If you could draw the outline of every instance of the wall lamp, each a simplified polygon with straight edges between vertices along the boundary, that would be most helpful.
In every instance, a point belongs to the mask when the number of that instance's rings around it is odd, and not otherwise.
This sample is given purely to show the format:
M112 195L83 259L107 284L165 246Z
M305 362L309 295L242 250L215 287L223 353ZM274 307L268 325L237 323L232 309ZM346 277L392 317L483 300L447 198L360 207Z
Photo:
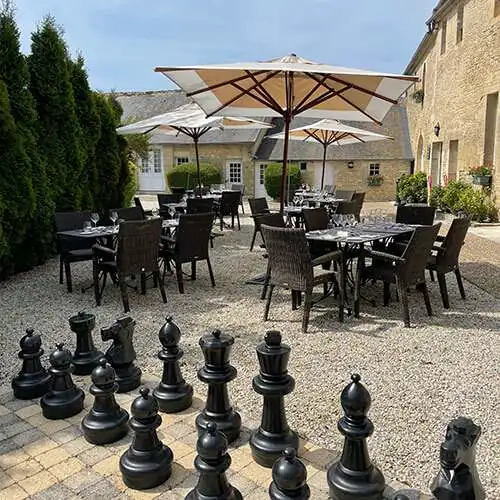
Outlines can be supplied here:
M434 127L434 134L437 136L435 137L439 137L440 132L441 128L439 123L438 121Z
M352 161L348 161L347 163L347 167L350 169L352 169L354 166L354 162Z

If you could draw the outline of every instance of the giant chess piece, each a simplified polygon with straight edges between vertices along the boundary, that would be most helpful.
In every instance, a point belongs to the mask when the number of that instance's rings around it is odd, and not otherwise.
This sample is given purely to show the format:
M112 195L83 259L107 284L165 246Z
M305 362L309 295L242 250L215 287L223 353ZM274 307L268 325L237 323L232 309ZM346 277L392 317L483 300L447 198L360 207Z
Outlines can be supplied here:
M298 451L299 443L298 435L289 428L286 417L284 403L284 396L292 392L295 386L295 380L287 373L287 367L291 350L289 346L281 343L281 334L277 331L268 331L265 336L264 342L258 345L256 349L261 371L253 380L253 389L264 397L261 425L250 437L250 445L254 459L259 465L270 468L281 455L284 449L291 447Z
M49 359L51 366L49 370L52 376L51 386L49 390L40 400L43 416L49 419L61 419L68 418L77 414L82 411L85 396L83 391L74 384L71 375L71 369L72 355L70 351L64 348L63 342L56 344L56 350L52 352Z
M90 388L90 393L95 397L93 407L82 421L82 427L85 439L89 442L95 444L100 445L114 442L120 439L128 433L128 421L129 417L128 412L120 407L116 402L114 394L119 385L115 382L115 370L107 363L106 358L102 357L99 361L99 366L94 369L91 376L93 384Z
M306 482L307 478L307 470L303 463L298 459L294 448L286 448L283 452L283 456L276 461L272 468L272 475L273 481L269 488L269 496L271 500L306 500L310 498L310 490Z
M69 320L71 330L76 333L76 349L73 358L73 373L79 375L86 375L91 374L94 368L98 366L99 360L104 354L95 348L92 336L92 331L95 327L95 315L83 312L80 312L76 315L71 317Z
M192 405L193 389L191 385L187 384L183 378L180 370L179 361L183 355L183 351L178 346L181 335L181 333L177 325L172 320L172 316L167 316L166 322L160 330L159 334L159 338L163 348L158 354L159 359L163 362L163 375L160 384L154 389L153 394L157 400L159 405L160 411L168 413L181 412Z
M129 424L134 432L133 440L129 448L120 458L120 470L125 484L132 489L143 490L152 488L166 481L171 475L173 456L172 451L159 440L156 430L161 424L162 419L158 414L158 404L155 398L149 394L149 388L143 387L140 391L140 396L133 401L131 408L132 417Z
M338 428L345 437L342 455L339 460L333 463L326 473L330 491L330 495L333 500L381 500L385 486L385 481L382 472L372 464L369 457L366 440L373 432L374 428L372 423L367 417L367 413L371 405L371 398L369 392L360 382L361 377L354 373L351 377L352 382L345 387L341 394L341 404L345 414L338 422Z
M213 422L209 422L204 433L197 439L197 455L194 462L195 467L199 473L199 478L196 487L185 496L185 500L242 500L242 495L235 487L231 486L226 477L226 472L230 466L231 462L231 458L227 452L228 441L225 435L217 429L217 424Z
M133 345L133 334L136 322L129 316L117 319L110 327L101 329L101 336L103 341L113 340L112 344L106 351L105 356L116 372L116 381L118 385L118 393L128 392L137 388L141 382L141 371L134 363L136 355Z
M229 364L229 355L235 339L229 335L223 334L217 329L211 334L203 336L199 342L205 358L205 365L198 372L198 378L208 385L208 391L206 405L196 419L196 425L199 437L206 431L208 422L215 422L219 430L224 433L229 443L237 439L239 435L241 426L241 416L233 410L228 396L227 383L235 379L238 371Z
M34 331L31 327L26 330L26 335L21 338L20 343L20 350L17 356L23 360L21 371L18 374L12 381L12 386L15 397L21 399L34 399L42 396L48 391L50 386L51 376L42 365L40 359L44 352L41 346L41 339L39 334L34 335Z
M441 468L430 489L437 500L481 500L485 499L485 493L480 482L476 467L475 460L476 445L481 433L481 428L474 424L471 419L460 417L448 423L445 439L441 445L440 454Z

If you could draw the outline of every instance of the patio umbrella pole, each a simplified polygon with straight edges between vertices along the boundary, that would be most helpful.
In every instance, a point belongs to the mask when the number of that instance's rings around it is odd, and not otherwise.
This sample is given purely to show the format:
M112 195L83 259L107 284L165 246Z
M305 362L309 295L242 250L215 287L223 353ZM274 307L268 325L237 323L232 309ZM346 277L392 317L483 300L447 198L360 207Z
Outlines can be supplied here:
M195 153L197 169L198 185L198 193L196 196L202 197L201 179L201 176L199 158L198 142L199 138L196 134L194 137L193 135L195 149Z
M321 191L323 190L324 186L324 179L325 173L326 161L327 149L328 145L325 141L325 143L323 143L323 150L324 148L323 155L322 175L321 180Z
M288 156L289 134L291 118L291 114L287 112L284 117L285 121L284 133L285 135L284 139L283 160L283 167L281 183L280 209L280 213L283 213L284 209L285 195L288 201L288 192L289 186L287 186L287 162Z

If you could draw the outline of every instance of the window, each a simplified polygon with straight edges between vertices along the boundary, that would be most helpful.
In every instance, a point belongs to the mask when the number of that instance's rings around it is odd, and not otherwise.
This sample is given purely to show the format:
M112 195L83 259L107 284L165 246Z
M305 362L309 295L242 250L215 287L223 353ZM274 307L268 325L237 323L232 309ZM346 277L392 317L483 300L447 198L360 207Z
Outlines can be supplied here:
M300 170L303 171L307 170L307 162L301 162L299 163L300 167Z
M228 175L229 183L241 183L242 181L242 167L240 162L229 162L228 167Z
M500 0L494 0L494 17L500 16Z
M446 50L447 27L447 23L444 19L441 23L441 54L444 54Z
M259 183L260 185L264 185L265 176L265 172L267 167L267 164L260 164L259 167Z
M176 157L175 160L175 164L177 165L186 164L184 163L189 163L189 158L187 157Z
M463 38L463 29L464 11L464 7L465 6L461 5L458 7L457 16L457 23L456 42L457 44L461 42Z
M380 175L380 164L378 163L371 163L369 166L369 176Z
M153 149L148 152L149 153L141 158L141 164L140 169L142 174L157 173L162 173L162 164L161 149Z

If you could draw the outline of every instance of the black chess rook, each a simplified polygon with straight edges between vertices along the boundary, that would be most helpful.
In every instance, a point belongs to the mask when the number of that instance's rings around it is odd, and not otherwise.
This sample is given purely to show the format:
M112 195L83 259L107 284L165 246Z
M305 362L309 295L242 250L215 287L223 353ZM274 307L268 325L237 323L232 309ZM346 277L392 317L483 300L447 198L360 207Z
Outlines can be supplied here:
M365 387L360 383L361 377L357 374L352 374L351 383L346 386L341 394L341 403L344 413L338 423L338 428L345 438L342 454L339 460L333 463L327 471L327 479L332 500L382 500L385 486L384 477L380 470L372 464L369 456L366 439L373 433L374 428L372 422L366 417L371 405L371 396Z
M93 383L90 389L90 393L95 397L93 406L89 412L82 420L82 427L85 439L91 443L99 445L115 442L125 436L128 432L128 421L129 417L128 412L120 407L117 403L114 396L118 386L115 380L115 371L107 362L106 358L102 357L99 361L99 365L93 370L91 378Z
M173 322L172 317L168 316L165 323L159 331L159 339L162 345L162 350L159 351L158 357L163 363L163 373L161 381L158 386L154 389L153 394L158 402L160 411L167 413L176 413L188 408L192 405L193 391L192 386L186 383L182 376L179 364L179 360L183 357L183 352L179 345L181 334L180 330L177 325Z
M20 349L18 356L22 361L22 366L20 371L17 376L13 378L12 385L14 396L19 399L33 399L43 396L49 389L51 380L51 376L41 364L41 356L45 353L41 346L41 339L40 335L34 333L33 328L28 328L25 335L20 340Z
M227 383L235 379L238 371L229 363L229 357L234 338L215 329L213 333L203 336L199 342L205 358L205 364L198 372L198 378L208 385L206 406L196 418L196 425L199 437L206 431L208 423L213 422L217 424L218 430L224 433L229 443L237 439L241 428L241 417L231 406L228 393Z
M70 351L64 348L64 343L58 343L55 350L51 353L49 360L51 365L49 371L52 376L51 385L49 391L41 398L40 403L44 417L53 420L68 418L77 414L83 410L84 392L74 384L71 375L71 369L72 355Z
M269 488L269 496L271 500L308 500L310 497L310 489L307 484L307 471L305 466L297 457L295 448L286 448L283 452L282 457L278 458L272 468L272 476L273 480Z
M124 483L132 489L143 490L153 488L165 482L171 476L173 456L172 451L159 440L156 429L161 425L162 418L158 414L158 404L155 398L149 394L149 388L143 387L140 391L140 396L135 399L131 406L131 418L129 424L134 433L133 439L129 449L120 457L120 469Z
M136 359L136 354L133 344L133 335L136 322L131 317L127 316L118 319L111 326L101 329L101 336L103 341L107 341L112 340L112 344L106 351L105 356L115 371L118 388L117 393L129 392L140 386L142 371L133 363Z
M76 335L76 349L73 358L73 373L79 375L87 375L91 374L94 368L98 366L99 360L104 354L95 348L92 335L92 332L95 327L95 315L84 312L80 312L69 319L70 328Z
M292 392L295 386L295 380L286 372L291 350L289 346L281 343L281 334L277 331L268 331L265 336L264 342L258 345L256 349L258 359L260 366L260 373L253 380L253 387L256 392L264 397L261 423L260 427L251 434L250 445L254 459L259 465L270 468L281 455L286 448L293 448L298 451L299 443L298 435L289 428L286 417L284 402L284 396Z
M225 434L218 430L217 424L213 422L209 422L206 429L197 440L197 455L194 462L195 467L199 474L199 478L196 487L185 496L185 500L242 500L243 497L239 491L229 483L226 473L230 466L231 462L230 456L227 452L228 443Z

